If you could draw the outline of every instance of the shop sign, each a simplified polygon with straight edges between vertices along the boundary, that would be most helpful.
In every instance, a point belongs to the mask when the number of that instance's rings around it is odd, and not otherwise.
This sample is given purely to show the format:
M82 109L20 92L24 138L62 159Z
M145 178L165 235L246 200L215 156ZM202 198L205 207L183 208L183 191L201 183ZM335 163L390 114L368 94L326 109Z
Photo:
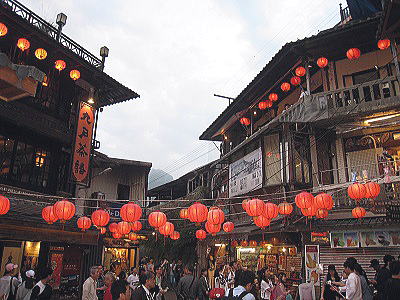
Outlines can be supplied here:
M242 158L229 165L229 196L233 196L240 195L250 192L262 187L262 179L263 175L262 164L262 152L260 147L254 151L248 154Z
M360 232L360 241L361 247L392 247L396 246L396 247L400 246L400 232L392 231L371 231L367 232Z
M305 261L306 281L309 282L313 277L316 284L318 287L319 283L317 271L319 268L319 245L305 245Z
M94 111L93 107L88 104L84 102L80 102L79 107L79 111L76 130L75 144L73 156L72 167L72 174L75 181L79 182L83 182L87 181L89 172L89 165L91 152L92 134L94 122Z
M50 254L50 262L53 273L52 277L54 281L53 288L55 289L59 289L61 281L62 262L63 260L63 253L54 253L54 252Z
M311 241L316 243L323 244L329 244L329 233L327 232L311 232Z
M354 248L359 247L360 241L359 236L359 232L331 232L330 234L330 238L331 248Z

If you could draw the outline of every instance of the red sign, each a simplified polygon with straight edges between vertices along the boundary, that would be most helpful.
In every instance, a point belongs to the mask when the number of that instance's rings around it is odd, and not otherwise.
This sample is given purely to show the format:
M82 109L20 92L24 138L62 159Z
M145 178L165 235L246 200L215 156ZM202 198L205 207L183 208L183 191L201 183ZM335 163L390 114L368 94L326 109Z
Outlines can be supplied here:
M326 237L328 236L328 232L311 232L311 236L314 237Z
M52 269L53 269L53 273L52 277L54 280L55 281L53 287L54 289L58 289L60 285L61 279L61 274L63 257L63 253L52 253L51 256L50 260Z
M91 150L92 136L94 121L94 109L88 104L84 102L80 102L80 106L77 125L76 135L72 166L72 171L74 179L78 182L82 182L86 180L88 176L89 172L89 166Z

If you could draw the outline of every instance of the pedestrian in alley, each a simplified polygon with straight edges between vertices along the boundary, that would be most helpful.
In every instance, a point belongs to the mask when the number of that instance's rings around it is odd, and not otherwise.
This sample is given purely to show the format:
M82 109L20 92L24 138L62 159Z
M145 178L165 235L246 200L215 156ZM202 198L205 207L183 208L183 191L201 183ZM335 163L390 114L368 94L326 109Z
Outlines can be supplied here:
M127 300L131 299L131 295L131 290L127 281L125 280L117 280L112 284L111 288L112 300ZM137 298L132 298L132 299L136 299Z
M107 287L106 288L104 274L104 269L102 265L98 266L99 274L99 276L96 283L97 285L97 295L100 300L104 298L104 294Z
M238 286L234 288L228 290L225 295L227 300L241 299L246 300L255 300L256 298L251 294L251 290L252 290L255 278L255 274L253 272L246 270L247 271L242 271L238 280Z
M199 294L199 283L198 279L194 276L194 267L191 265L187 265L184 269L184 275L180 280L177 287L177 293L178 299L187 300L196 300Z
M384 300L387 300L396 299L400 298L400 262L398 261L394 261L392 262L391 262L389 267L392 274L392 278L391 278L387 281L385 289L386 293L385 296L386 296Z
M321 292L321 300L336 300L338 293L335 291L331 290L331 286L332 282L340 282L341 280L338 274L334 265L329 265L328 268L328 272L325 276L323 280Z
M31 295L32 290L36 283L35 280L35 273L33 270L29 270L25 272L25 281L18 287L15 300L29 300Z
M209 296L210 286L208 282L208 270L205 268L204 267L201 271L201 275L199 281L199 300L205 300L209 299Z
M348 274L348 278L346 284L346 299L349 300L363 300L362 297L362 291L361 282L359 277L355 272L355 265L354 261L352 261L346 260L343 266L344 266L344 271Z
M365 300L373 300L373 292L370 286L366 273L363 269L359 263L355 263L355 272L360 278L361 285L362 291L362 299Z
M131 269L131 273L128 277L127 280L129 284L131 289L133 290L137 288L139 284L139 277L137 268L133 268Z
M165 298L164 296L165 294L168 290L168 281L165 275L164 269L162 265L159 265L155 267L156 273L155 280L157 289L156 292L156 300L164 300Z
M50 300L53 292L52 288L49 284L49 280L50 281L52 277L53 271L50 267L45 267L39 274L39 280L38 282L32 290L31 297L30 295L30 300Z
M99 277L99 271L98 266L92 266L90 269L90 275L88 279L84 282L82 292L82 299L85 300L98 300L97 291L97 281Z
M115 279L116 279L114 274L110 272L109 272L105 274L104 279L105 286L106 288L104 294L104 300L112 300L112 296L111 289L112 285L115 281Z
M17 276L15 276L16 271L18 267L19 266L11 263L8 263L5 268L5 272L3 277L0 278L0 299L15 299L16 291L17 287L21 284L22 280L21 275L19 271Z
M146 271L139 274L139 278L140 286L133 291L131 299L134 300L155 300L155 296L153 292L151 292L155 287L155 276L154 272Z
M385 255L384 258L384 265L385 266L381 267L378 260L376 259L372 259L370 263L370 267L372 267L376 272L375 277L374 275L374 280L371 280L374 286L377 291L377 298L380 299L384 299L384 290L387 282L391 277L392 275L388 267L389 263L392 259L393 258L389 255Z

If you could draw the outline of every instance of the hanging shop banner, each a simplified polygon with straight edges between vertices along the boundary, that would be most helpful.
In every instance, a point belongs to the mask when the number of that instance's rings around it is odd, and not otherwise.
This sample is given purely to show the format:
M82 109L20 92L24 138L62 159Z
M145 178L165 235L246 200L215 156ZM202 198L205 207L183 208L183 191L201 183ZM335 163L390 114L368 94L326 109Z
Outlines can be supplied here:
M55 289L59 289L61 281L62 262L63 260L63 253L56 253L52 252L50 256L50 262L53 273L52 277L54 281L53 288Z
M397 248L400 244L400 232L390 231L371 231L367 232L360 232L360 237L361 247L386 247L397 246Z
M72 168L72 174L75 181L80 182L84 182L88 179L90 158L91 150L92 136L94 121L94 111L93 107L88 104L84 102L80 102L79 107L80 107L78 117L74 151L73 155Z
M318 275L317 272L319 268L319 245L305 245L305 264L306 278L306 282L309 282L313 277L315 282L319 285Z
M359 236L359 232L331 232L330 235L331 248L352 248L359 247L360 241Z
M229 196L235 196L244 194L255 190L262 187L262 178L263 174L262 167L262 152L260 147L258 149L248 154L242 158L229 165Z
M311 232L311 241L315 243L322 244L329 244L329 232Z

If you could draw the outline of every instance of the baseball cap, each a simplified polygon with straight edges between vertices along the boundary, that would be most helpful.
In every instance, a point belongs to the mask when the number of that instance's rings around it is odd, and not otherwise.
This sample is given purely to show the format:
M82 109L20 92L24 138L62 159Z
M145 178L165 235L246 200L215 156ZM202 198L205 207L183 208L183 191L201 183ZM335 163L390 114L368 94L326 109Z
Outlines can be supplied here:
M35 274L36 273L32 270L29 270L25 272L26 276L26 277L30 278L34 278Z
M8 263L5 268L6 268L6 271L9 272L19 267L17 266L19 265L11 264L13 263Z
M370 262L370 266L368 267L373 267L377 265L379 265L379 261L376 259L372 259Z

